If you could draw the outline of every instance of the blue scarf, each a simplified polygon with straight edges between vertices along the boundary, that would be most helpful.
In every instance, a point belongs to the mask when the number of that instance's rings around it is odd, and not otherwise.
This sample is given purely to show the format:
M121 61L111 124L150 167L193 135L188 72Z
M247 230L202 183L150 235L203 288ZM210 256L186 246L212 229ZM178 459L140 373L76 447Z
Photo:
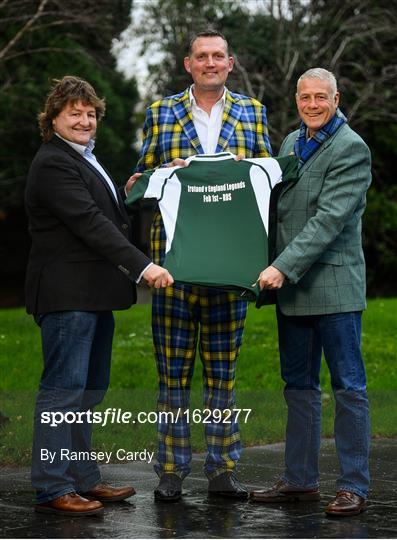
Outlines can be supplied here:
M317 131L313 137L307 140L307 126L302 122L301 122L299 135L294 146L294 153L299 159L299 169L307 162L326 140L333 136L340 127L348 121L339 108L338 108L335 114L321 129Z

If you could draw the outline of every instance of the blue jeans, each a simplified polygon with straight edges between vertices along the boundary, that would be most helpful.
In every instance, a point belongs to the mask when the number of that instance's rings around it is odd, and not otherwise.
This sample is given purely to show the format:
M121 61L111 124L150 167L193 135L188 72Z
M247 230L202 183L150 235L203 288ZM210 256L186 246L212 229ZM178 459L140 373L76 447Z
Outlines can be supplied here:
M330 371L332 387L336 403L334 429L336 447L340 468L340 476L337 480L337 490L344 489L366 498L368 494L369 478L369 469L368 465L370 436L369 406L366 390L366 377L361 351L361 312L354 312L312 316L285 316L277 309L280 356L282 377L285 382L284 396L288 407L288 415L286 433L285 470L283 479L290 484L305 488L318 487L319 469L318 464L321 436L321 408L320 371L322 350Z
M91 446L92 423L87 422L84 415L79 419L83 422L63 422L55 426L42 422L42 413L68 413L71 418L73 413L90 410L102 401L109 384L112 341L114 330L114 321L112 312L98 312L66 311L47 314L38 318L41 329L44 366L36 402L32 456L32 485L37 490L37 503L49 501L67 493L78 491L88 491L100 482L101 477L97 462L91 459L69 459L64 456L75 457L70 452L90 452ZM53 462L48 456L54 456Z

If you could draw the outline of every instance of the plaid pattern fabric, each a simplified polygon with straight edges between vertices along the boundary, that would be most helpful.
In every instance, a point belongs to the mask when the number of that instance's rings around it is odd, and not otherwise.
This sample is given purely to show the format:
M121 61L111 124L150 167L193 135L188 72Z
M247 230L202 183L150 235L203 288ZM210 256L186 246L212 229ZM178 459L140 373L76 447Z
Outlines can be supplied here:
M159 446L156 469L159 476L165 472L178 474L183 478L189 473L191 456L190 435L190 425L183 411L189 408L190 384L193 373L196 346L198 342L204 377L204 409L216 410L235 409L235 393L234 389L236 362L241 344L247 304L226 293L220 292L214 289L190 285L177 284L164 290L155 290L153 294L153 336L156 353L159 385L158 411L174 412L174 419L180 414L177 423L161 418L158 425ZM208 477L214 476L224 471L233 470L240 456L241 448L238 424L233 414L226 422L211 421L205 424L205 434L208 452L205 468Z
M271 263L287 276L288 280L277 292L277 302L284 315L302 316L361 311L366 308L365 293L365 261L362 246L361 218L365 208L366 193L371 181L371 157L369 149L362 139L345 122L332 137L324 142L311 159L301 167L297 186L283 191L277 202L277 214L280 219L277 225L278 231L275 253L276 257ZM280 149L280 156L288 156L293 150L299 131L295 131L287 136Z
M336 133L336 132L342 125L346 123L347 119L339 109L337 109L336 113L321 129L316 132L314 136L307 140L307 127L302 121L300 126L299 135L294 146L294 153L299 159L299 169L314 155L323 143Z
M182 284L176 284L164 290L155 291L153 299L152 326L160 385L159 410L168 410L188 405L189 390L200 326L200 353L204 368L205 403L217 409L219 404L228 403L231 409L234 398L235 364L241 342L246 313L247 303L229 294L211 289ZM195 128L187 88L185 92L159 100L148 108L143 131L144 139L136 171L140 172L169 163L176 158L186 158L192 155L204 153ZM271 155L265 107L256 100L227 91L221 129L216 152L228 151L248 157L267 157ZM185 417L176 424L160 423L158 427L159 443L157 473L174 472L183 477L189 472L189 464L191 456L189 428ZM206 424L206 438L208 453L205 469L209 476L234 468L241 452L237 421L230 424ZM161 215L157 213L153 222L151 234L152 259L157 264L164 264L166 237Z
M176 158L186 158L192 155L204 153L194 126L189 97L189 88L183 93L168 97L156 102L148 108L143 130L144 138L136 170L140 172L169 163ZM266 108L257 100L226 90L225 102L222 125L216 152L229 151L235 154L242 154L246 157L269 157L272 153L268 135L266 113ZM151 247L153 261L157 264L162 264L165 256L165 243L166 239L161 216L158 212L153 222Z
M192 155L204 153L194 126L189 97L189 89L183 93L168 97L154 103L147 110L143 131L144 138L136 170L140 172L169 163L176 158L186 158ZM243 154L247 157L268 157L272 154L268 135L266 113L266 108L256 100L227 90L220 134L216 152L229 151L235 154Z

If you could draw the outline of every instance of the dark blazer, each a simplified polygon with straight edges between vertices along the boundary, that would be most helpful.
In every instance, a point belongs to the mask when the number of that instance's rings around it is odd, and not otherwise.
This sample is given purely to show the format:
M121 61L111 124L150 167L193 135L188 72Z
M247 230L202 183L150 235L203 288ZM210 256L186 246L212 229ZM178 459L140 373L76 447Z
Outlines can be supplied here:
M28 175L25 199L32 243L26 278L26 312L36 314L67 310L101 311L127 308L137 300L134 281L151 261L131 243L131 225L116 185L118 205L108 185L99 172L80 154L55 135L50 142L43 144L34 158Z

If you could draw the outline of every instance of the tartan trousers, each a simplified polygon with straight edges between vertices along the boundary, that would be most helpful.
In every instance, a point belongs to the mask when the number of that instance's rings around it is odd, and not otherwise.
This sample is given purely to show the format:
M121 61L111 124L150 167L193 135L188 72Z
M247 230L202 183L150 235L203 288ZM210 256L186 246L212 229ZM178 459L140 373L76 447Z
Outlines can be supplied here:
M152 329L159 383L159 392L157 406L159 412L173 413L173 420L159 416L158 425L158 450L155 470L159 476L164 473L175 473L183 479L190 471L191 452L190 435L190 424L184 412L189 409L191 380L193 373L197 342L203 367L204 408L213 411L235 408L235 382L236 362L241 344L248 303L229 293L210 287L203 287L176 282L173 286L153 291L152 310ZM207 446L207 456L204 468L209 478L235 468L241 453L240 433L235 413L226 421L219 422L219 417L211 416L205 426L205 434ZM161 215L158 211L154 219L151 230L151 248L153 261L162 266L165 257L166 237Z
M207 449L207 456L204 468L206 475L210 478L235 468L241 453L240 433L235 413L225 416L219 422L219 411L235 409L235 382L236 362L242 340L247 304L231 294L213 288L177 283L173 286L153 291L152 326L159 382L158 410L173 414L172 419L167 415L159 416L158 427L158 451L155 469L159 476L164 473L173 473L183 478L190 472L191 451L190 438L190 425L192 418L189 408L191 379L193 374L197 342L203 367L205 434Z

